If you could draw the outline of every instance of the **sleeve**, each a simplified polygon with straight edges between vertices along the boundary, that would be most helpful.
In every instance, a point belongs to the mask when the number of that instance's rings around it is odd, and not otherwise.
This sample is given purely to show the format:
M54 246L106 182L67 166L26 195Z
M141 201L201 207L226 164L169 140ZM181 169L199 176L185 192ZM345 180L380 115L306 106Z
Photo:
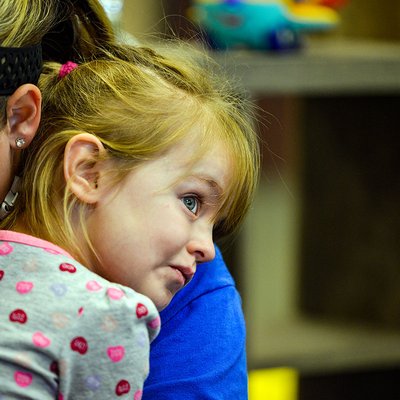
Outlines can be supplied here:
M77 310L77 320L66 333L64 348L58 367L60 379L60 394L59 398L79 400L94 398L109 399L116 399L123 395L136 399L141 397L143 384L148 374L149 364L149 349L151 340L158 334L160 322L158 313L153 303L147 298L138 294L131 295L118 288L109 288L105 294L95 298Z
M151 349L150 368L151 372L145 384L143 400L170 400L174 399L187 400L204 399L212 400L233 399L242 400L248 398L247 379L247 370L245 346L245 325L239 293L233 285L229 285L214 290L194 299L163 326L161 334L153 344Z

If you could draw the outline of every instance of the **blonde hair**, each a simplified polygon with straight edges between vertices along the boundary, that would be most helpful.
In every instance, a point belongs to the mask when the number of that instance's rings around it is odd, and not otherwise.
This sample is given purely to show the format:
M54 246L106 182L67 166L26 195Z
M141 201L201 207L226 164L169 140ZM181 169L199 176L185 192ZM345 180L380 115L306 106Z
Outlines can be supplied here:
M43 36L43 32L47 32L54 23L56 18L55 7L52 7L52 1L46 0L20 0L16 1L2 1L0 4L0 40L1 46L8 47L21 47L33 45L39 43Z
M57 77L61 66L56 63L46 63L39 85L43 93L42 124L34 141L30 147L23 179L23 189L14 214L23 212L24 222L30 232L64 247L82 261L86 261L78 243L72 221L77 221L78 215L80 227L85 232L85 215L88 210L69 191L63 176L63 153L68 140L75 135L86 132L96 135L106 148L106 159L111 159L115 167L115 182L122 180L132 169L170 149L186 137L193 127L200 127L199 148L193 159L198 158L216 142L223 143L231 159L233 178L223 198L219 216L223 216L217 227L223 234L232 231L243 219L250 205L258 178L259 168L258 140L252 125L252 116L245 101L228 89L227 80L222 80L208 69L196 59L198 53L191 48L189 52L181 49L172 55L163 55L148 48L143 48L113 45L80 65L61 80Z
M71 34L70 43L74 47L75 55L79 56L85 53L80 50L84 49L92 51L96 46L101 45L105 42L114 40L114 34L111 24L98 0L20 0L16 1L0 1L0 45L4 47L21 47L34 45L39 43L57 26L58 35L57 39L63 39L63 35ZM64 28L63 23L70 24L75 32L66 32L58 31L58 28ZM71 49L58 49L65 52ZM52 45L56 47L57 43L53 41ZM47 53L43 57L47 59Z
M78 59L93 52L97 46L114 40L114 34L111 24L98 0L18 0L14 1L2 0L0 4L0 47L26 47L42 43L43 59L48 60L63 62L65 57ZM4 114L7 97L3 96L0 100L0 110L4 124Z

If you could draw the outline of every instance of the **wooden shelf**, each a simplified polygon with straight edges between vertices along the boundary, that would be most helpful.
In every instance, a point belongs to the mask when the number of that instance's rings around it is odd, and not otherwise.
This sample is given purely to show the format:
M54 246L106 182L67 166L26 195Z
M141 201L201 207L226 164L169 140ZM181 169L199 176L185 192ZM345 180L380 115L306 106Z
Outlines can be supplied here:
M303 49L297 51L284 53L273 53L245 50L238 50L226 52L214 52L213 57L231 76L237 78L238 85L248 90L255 96L268 94L273 95L296 94L300 95L387 94L400 94L400 44L371 41L358 41L323 39L310 41Z

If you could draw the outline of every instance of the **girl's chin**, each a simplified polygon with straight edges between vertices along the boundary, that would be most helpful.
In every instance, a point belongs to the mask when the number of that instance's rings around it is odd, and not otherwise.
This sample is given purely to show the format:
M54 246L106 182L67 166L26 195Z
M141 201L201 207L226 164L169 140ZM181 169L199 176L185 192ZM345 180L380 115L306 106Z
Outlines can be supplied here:
M159 296L156 298L152 299L158 311L160 312L166 308L170 303L174 295L171 292L167 291L163 296Z

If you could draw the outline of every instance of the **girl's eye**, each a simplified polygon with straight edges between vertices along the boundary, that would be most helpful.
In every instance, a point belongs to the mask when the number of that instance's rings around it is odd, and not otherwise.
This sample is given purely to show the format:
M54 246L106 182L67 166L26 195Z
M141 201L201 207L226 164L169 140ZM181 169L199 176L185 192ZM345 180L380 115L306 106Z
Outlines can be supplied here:
M194 214L197 214L199 206L199 201L197 197L195 196L187 196L182 198L182 201L188 210Z

